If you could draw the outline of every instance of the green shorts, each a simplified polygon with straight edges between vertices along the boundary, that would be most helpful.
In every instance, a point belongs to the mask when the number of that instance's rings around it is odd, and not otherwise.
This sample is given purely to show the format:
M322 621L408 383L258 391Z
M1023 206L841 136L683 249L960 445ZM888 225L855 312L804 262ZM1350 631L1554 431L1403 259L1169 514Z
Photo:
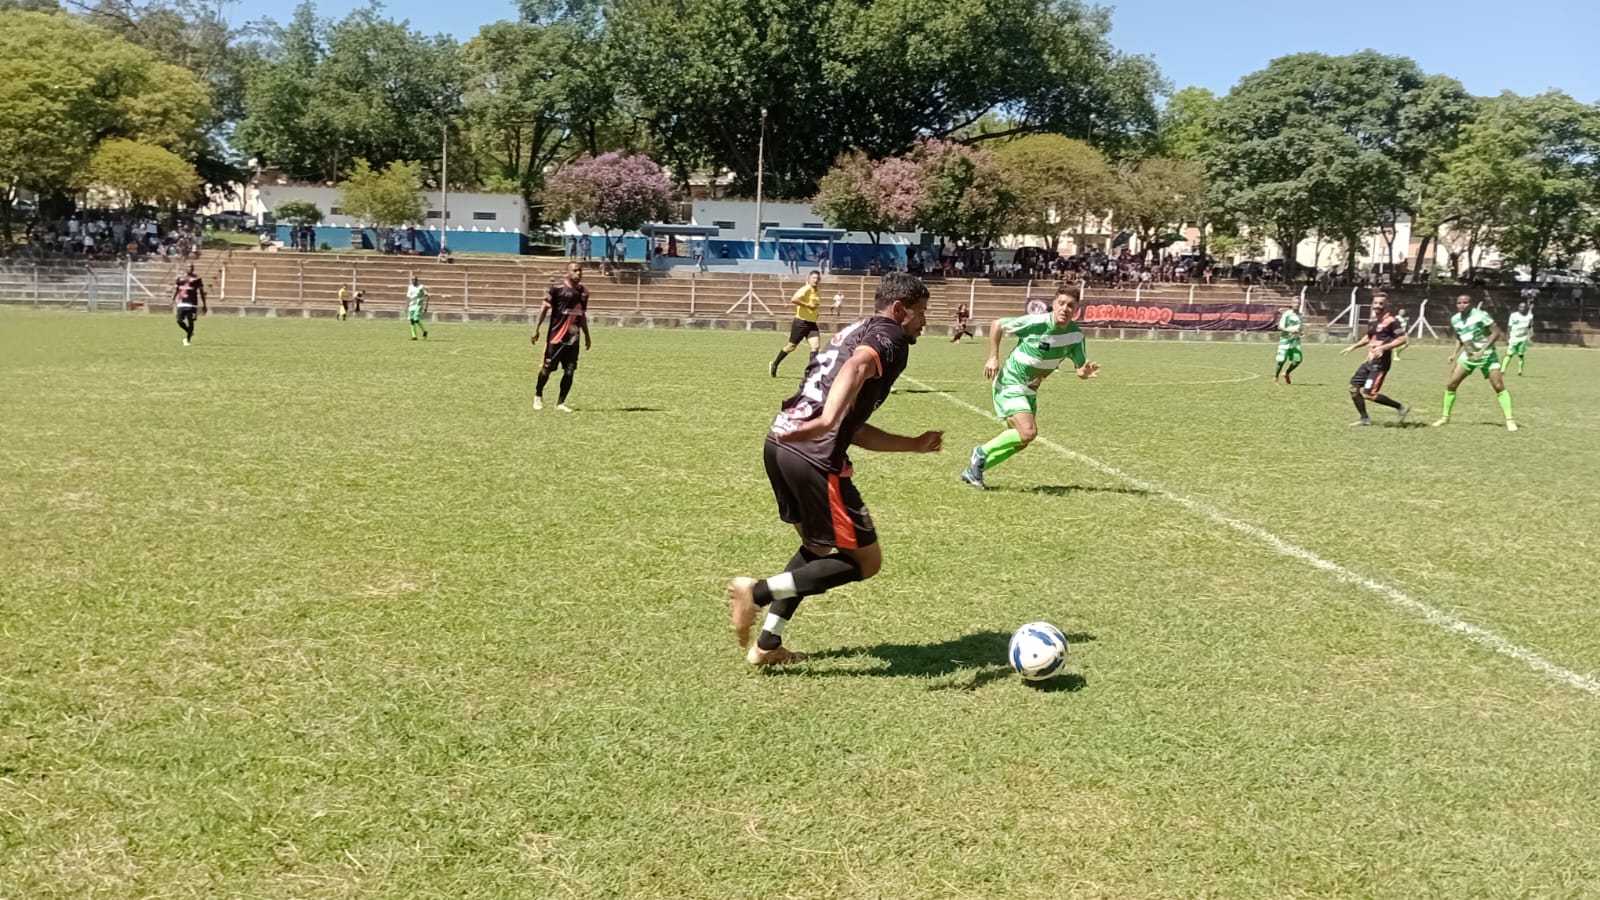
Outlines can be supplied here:
M1486 380L1492 371L1501 370L1501 362L1496 352L1491 349L1484 357L1472 361L1464 351L1458 358L1457 365L1467 370L1469 374L1475 371L1479 372Z
M1528 341L1522 341L1513 343L1508 346L1507 356L1525 356L1527 351Z
M1287 362L1300 363L1303 359L1301 347L1285 347L1280 345L1277 352L1276 362L1281 363Z
M994 409L997 417L1003 420L1020 413L1037 414L1037 393L1035 389L1025 384L1004 383L998 378L993 382L992 389Z

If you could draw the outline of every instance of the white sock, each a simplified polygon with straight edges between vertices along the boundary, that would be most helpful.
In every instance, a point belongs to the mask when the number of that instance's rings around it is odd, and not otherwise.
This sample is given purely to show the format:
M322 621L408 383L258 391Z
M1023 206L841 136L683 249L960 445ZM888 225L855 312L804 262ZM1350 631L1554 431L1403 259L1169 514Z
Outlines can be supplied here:
M793 574L789 572L784 572L766 579L766 585L773 600L779 600L793 598L797 593Z

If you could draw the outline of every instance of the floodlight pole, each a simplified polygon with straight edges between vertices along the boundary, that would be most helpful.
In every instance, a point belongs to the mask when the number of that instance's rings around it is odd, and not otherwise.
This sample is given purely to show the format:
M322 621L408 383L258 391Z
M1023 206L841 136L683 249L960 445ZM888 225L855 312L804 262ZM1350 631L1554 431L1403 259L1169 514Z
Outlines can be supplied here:
M442 169L441 184L442 200L440 246L440 255L444 254L447 250L448 204L448 121L441 125L442 137Z
M765 125L768 112L767 108L762 107L761 112L758 147L757 190L756 196L754 244L754 260L760 260L761 219L763 195L764 143Z

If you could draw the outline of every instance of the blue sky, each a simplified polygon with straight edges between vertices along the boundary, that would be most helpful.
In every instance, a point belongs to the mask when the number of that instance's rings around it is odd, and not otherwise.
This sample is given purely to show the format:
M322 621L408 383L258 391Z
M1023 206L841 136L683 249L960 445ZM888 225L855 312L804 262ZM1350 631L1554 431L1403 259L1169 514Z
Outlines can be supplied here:
M1391 2L1236 0L1178 3L1142 0L1114 5L1112 41L1123 51L1151 55L1176 88L1197 85L1223 95L1240 78L1278 56L1305 51L1340 54L1367 49L1414 58L1426 72L1455 76L1474 94L1494 94L1506 89L1527 95L1557 87L1587 103L1600 102L1600 69L1595 48L1600 39L1600 0L1518 0L1509 3L1486 0L1395 0ZM383 5L387 13L426 33L447 32L462 40L473 36L481 25L516 14L511 0L453 0L448 3L396 0ZM231 18L240 21L268 16L285 21L295 0L276 5L245 0L230 7ZM319 13L336 19L362 3L353 0L318 0Z

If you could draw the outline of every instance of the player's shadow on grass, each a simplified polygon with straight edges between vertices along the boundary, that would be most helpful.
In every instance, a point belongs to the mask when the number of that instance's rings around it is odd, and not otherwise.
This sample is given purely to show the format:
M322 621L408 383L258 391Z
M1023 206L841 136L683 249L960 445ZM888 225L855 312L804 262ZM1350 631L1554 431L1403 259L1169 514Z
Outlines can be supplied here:
M1128 487L1081 485L1034 485L1027 487L990 487L991 491L1030 493L1061 497L1084 493L1108 493L1143 496L1148 496L1150 492L1145 489Z
M903 644L891 643L830 649L813 652L809 660L797 665L769 670L769 674L789 676L862 676L943 679L929 686L929 690L950 690L971 691L997 680L1018 677L1005 662L1011 634L997 631L981 631L933 644ZM1086 680L1080 675L1068 672L1034 685L1038 689L1048 691L1076 691L1086 686ZM864 668L858 665L837 665L829 662L851 660L871 656L886 664ZM1093 634L1074 633L1066 635L1069 646L1096 640ZM948 677L963 674L969 677Z
M591 411L598 412L621 412L630 413L653 412L665 412L666 408L643 406L625 406L608 408L602 407L597 407L591 408Z

